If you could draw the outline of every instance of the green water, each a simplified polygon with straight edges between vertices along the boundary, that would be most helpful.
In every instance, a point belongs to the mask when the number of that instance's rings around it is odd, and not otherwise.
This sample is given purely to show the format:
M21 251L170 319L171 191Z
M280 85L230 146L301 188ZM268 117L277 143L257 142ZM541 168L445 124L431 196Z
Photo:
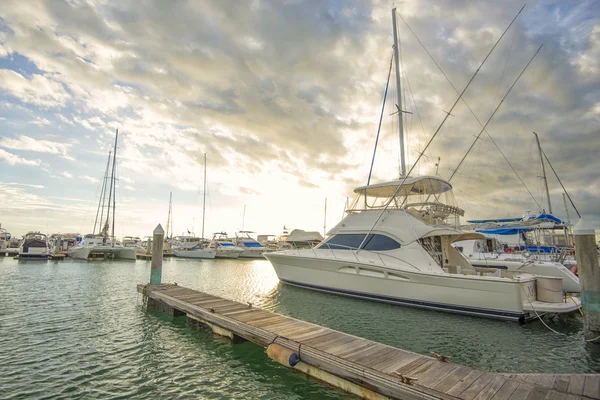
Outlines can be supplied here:
M144 261L131 262L19 261L4 257L0 262L0 396L4 399L29 398L49 399L54 398L253 399L346 399L354 397L311 378L294 372L268 359L263 348L251 343L231 344L207 332L191 329L182 317L172 319L158 312L144 310L135 284L149 282L151 263ZM600 373L600 346L585 343L582 332L582 318L575 314L548 321L551 326L566 335L555 335L538 322L522 325L412 309L314 292L279 283L270 263L265 260L210 260L198 261L175 259L164 261L163 282L171 282L237 301L250 301L256 306L349 333L424 354L434 351L453 356L452 361L489 371Z

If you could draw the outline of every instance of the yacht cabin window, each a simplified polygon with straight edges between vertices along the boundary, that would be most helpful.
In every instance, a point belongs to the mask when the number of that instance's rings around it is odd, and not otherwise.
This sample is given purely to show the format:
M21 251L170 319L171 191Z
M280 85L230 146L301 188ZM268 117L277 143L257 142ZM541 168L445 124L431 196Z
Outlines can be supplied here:
M397 249L401 247L400 243L384 235L376 234L370 234L365 241L365 234L339 234L331 237L324 243L317 248L348 250L357 250L364 240L363 248L361 249L373 251L381 251Z

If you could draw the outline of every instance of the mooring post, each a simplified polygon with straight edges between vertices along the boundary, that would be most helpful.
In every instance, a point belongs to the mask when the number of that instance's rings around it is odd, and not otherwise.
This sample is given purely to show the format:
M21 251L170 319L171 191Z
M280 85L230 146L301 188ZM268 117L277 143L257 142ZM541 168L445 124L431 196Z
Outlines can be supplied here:
M580 278L582 307L584 316L584 334L587 339L593 342L600 344L600 269L596 244L595 239L595 229L586 221L583 218L578 221L573 230L578 273Z
M153 232L152 249L151 272L150 285L161 285L162 272L163 252L164 229L159 223Z

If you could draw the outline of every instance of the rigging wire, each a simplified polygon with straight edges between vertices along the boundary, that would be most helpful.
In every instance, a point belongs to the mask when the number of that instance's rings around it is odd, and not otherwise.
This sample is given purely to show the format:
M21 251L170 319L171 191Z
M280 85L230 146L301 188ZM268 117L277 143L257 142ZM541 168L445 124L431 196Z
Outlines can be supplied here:
M461 95L458 99L462 100L465 105L479 124L483 127L482 132L485 132L492 142L494 144L520 181L525 187L527 191L539 207L539 204L525 184L510 162L501 150L489 132L485 128L485 127ZM435 59L427 49L410 26L402 16L402 15L398 13L400 17L432 60L457 94L458 91L449 78ZM519 17L522 11L525 7L525 4L517 14L503 33L499 40L501 40L515 20ZM477 141L479 137L479 134L478 137L467 152L463 158L464 159ZM457 171L460 166L460 164L454 171L452 176L447 180L450 181Z
M542 149L542 153L547 161L564 191L572 205L577 214L580 219L582 217L581 216L567 191L557 173L553 167L544 151Z
M396 196L406 181L410 174L442 128L456 106L462 98L462 97L469 87L485 63L513 23L524 8L524 6L513 19L509 25L488 53L464 88L460 93L442 121L426 145L423 151L419 153L417 159L409 171L403 178L401 183L400 183L371 227L368 233L364 238L357 251L360 251L362 247L374 228L380 220L385 212Z

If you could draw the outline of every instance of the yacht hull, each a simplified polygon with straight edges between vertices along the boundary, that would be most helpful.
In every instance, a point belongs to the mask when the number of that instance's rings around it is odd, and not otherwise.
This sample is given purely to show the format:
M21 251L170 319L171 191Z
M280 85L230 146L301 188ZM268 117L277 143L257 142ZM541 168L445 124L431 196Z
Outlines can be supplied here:
M115 259L130 260L136 260L136 253L135 249L131 248L118 248L107 246L98 246L96 247L79 247L71 248L68 253L69 257L76 259L88 260L91 254L104 254L105 258L107 256Z
M242 253L242 251L238 249L217 248L215 257L218 258L236 259L240 257Z
M535 301L535 280L531 279L520 282L505 278L495 278L449 274L435 274L400 270L370 263L362 263L357 260L321 257L317 258L276 252L264 255L271 262L280 280L286 283L305 288L372 300L434 310L513 321L525 321L536 316L523 308L524 302ZM555 308L560 311L565 308L562 304ZM576 305L569 308L576 309Z
M264 258L263 254L264 252L264 248L255 249L249 248L244 248L243 252L241 253L239 257L242 258Z
M173 254L177 257L183 258L206 259L214 259L217 253L213 250L203 249L198 250L174 250Z

